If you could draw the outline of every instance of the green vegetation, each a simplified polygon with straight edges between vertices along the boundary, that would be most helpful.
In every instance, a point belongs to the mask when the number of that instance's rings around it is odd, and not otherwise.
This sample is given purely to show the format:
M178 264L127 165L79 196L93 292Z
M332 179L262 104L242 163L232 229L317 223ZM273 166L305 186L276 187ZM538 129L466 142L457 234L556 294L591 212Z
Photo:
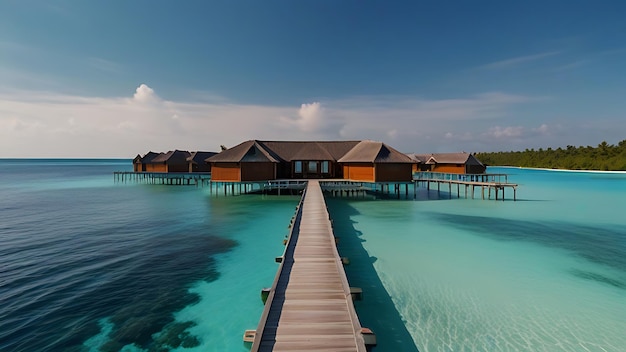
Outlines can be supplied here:
M584 170L626 171L626 140L623 140L616 145L609 145L605 140L596 147L589 146L583 147L584 146L576 147L569 145L564 149L560 148L553 150L552 148L535 150L533 149L523 151L519 151L484 153L479 153L475 154L480 161L487 165L527 167Z

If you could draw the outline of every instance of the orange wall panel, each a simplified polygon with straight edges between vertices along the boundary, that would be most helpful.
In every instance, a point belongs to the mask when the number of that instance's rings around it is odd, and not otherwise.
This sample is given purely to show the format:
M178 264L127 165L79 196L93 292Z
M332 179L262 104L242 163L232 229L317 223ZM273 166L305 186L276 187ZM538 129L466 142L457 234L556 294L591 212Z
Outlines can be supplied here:
M235 163L217 163L212 166L211 181L237 182L241 181L241 170L239 165Z
M164 164L152 164L148 163L150 164L146 164L146 171L149 172L167 172L167 166Z
M435 172L449 173L464 174L465 172L465 165L458 166L455 164L436 164L436 165L432 171Z
M357 163L353 164L344 164L344 178L356 181L360 181L373 182L375 181L374 174L374 164L368 164L364 163L362 164Z

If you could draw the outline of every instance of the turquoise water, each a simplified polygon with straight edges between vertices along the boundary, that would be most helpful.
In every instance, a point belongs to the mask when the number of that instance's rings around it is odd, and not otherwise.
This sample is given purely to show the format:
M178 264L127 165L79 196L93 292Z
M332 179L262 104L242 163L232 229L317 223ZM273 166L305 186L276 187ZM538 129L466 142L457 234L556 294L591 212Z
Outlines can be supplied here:
M394 340L379 336L383 350L416 350L406 342L408 334L420 351L623 351L626 341L626 175L574 173L512 169L490 170L510 173L512 182L521 183L517 202L504 202L458 199L420 189L418 201L358 201L330 200L331 213L344 219L344 225L336 230L359 239L364 251L355 255L366 258L347 271L359 284L368 285L378 279L385 292L376 287L371 287L378 295L373 298L373 304L358 302L362 323L398 336ZM396 310L390 317L404 322L395 331L377 320L376 306L389 306L388 299Z
M241 337L245 329L255 329L262 311L260 289L271 285L277 266L273 259L283 251L282 241L299 198L290 196L211 197L207 189L195 187L113 183L112 171L132 169L129 160L0 160L0 351L247 351ZM364 299L355 303L362 323L378 333L378 351L621 351L626 344L626 275L626 175L558 172L512 169L489 169L510 174L510 181L520 183L517 203L449 198L445 192L418 190L418 199L389 200L328 198L341 253L352 261L346 268L351 285L364 288Z

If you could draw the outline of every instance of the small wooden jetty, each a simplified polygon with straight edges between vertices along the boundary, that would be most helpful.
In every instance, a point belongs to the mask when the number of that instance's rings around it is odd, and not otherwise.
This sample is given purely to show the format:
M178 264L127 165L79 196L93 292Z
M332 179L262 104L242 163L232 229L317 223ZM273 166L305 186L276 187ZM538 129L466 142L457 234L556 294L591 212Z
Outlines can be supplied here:
M349 351L362 352L367 351L365 340L373 337L370 330L362 328L354 308L351 292L342 263L337 250L334 235L319 181L309 180L294 218L284 254L281 258L278 271L268 295L264 310L256 330L249 330L245 332L244 340L252 341L251 351Z
M468 199L468 189L471 189L471 198L474 199L476 187L480 187L482 199L485 199L485 190L487 190L487 199L491 199L491 192L494 191L495 197L495 201L499 199L500 190L502 193L500 199L505 201L505 189L510 189L513 193L513 200L516 201L516 192L518 184L508 182L508 175L504 174L460 174L450 173L428 172L419 172L414 174L414 179L415 185L425 185L429 191L432 184L436 184L440 193L442 184L447 184L450 196L452 198L453 186L456 186L457 198L459 198L461 193L461 185L464 189L464 197Z
M133 182L136 183L157 184L168 185L190 185L203 186L209 183L211 179L211 172L196 172L192 173L184 172L139 172L117 171L112 174L114 174L114 182L123 183Z

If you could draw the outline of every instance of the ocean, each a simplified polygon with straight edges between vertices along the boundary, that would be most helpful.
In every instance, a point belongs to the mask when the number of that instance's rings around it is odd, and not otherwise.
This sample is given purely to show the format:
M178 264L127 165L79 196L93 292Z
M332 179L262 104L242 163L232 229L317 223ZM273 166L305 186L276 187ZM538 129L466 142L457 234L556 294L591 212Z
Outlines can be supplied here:
M277 266L273 259L282 253L282 243L299 197L252 195L228 197L210 195L207 187L114 183L113 171L132 171L131 160L28 160L0 159L0 351L247 351L242 339L244 329L255 329L263 309L259 290L271 285ZM518 201L472 200L420 188L416 200L410 190L408 199L362 198L327 198L342 256L351 258L346 269L351 286L363 287L363 300L355 303L362 324L376 332L380 351L623 351L626 341L626 174L619 174L492 168L488 171L509 173L509 181L519 183Z

